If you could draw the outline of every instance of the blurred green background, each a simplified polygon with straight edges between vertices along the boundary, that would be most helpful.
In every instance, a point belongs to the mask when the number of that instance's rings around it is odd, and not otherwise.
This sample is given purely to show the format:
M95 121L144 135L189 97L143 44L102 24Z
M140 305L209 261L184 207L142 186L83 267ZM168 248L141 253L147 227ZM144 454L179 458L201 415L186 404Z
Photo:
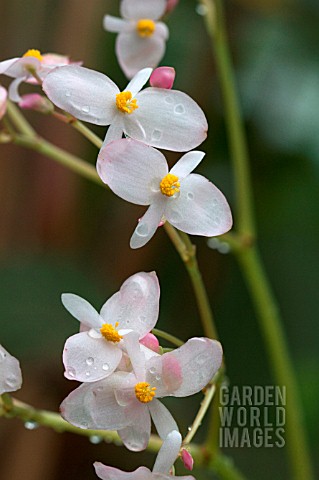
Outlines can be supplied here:
M76 292L99 308L128 276L138 271L156 270L161 284L161 308L158 326L183 339L202 333L190 283L179 257L161 228L150 243L140 251L129 250L129 238L143 210L127 203L37 154L9 145L1 145L0 178L0 342L22 362L24 385L18 397L40 408L57 409L62 400L76 385L64 379L61 355L65 338L78 330L77 322L61 307L61 292ZM308 434L314 457L318 449L318 324L319 136L319 3L313 0L294 1L272 0L235 0L226 3L228 29L248 135L260 245L267 271L280 304L291 353L301 392ZM70 55L73 60L82 60L85 66L102 71L124 88L127 82L118 65L114 53L115 35L102 31L102 16L107 13L118 15L118 1L102 0L1 0L0 43L1 60L21 55L30 48ZM174 87L191 95L205 111L210 126L208 139L201 147L207 154L198 171L212 180L224 193L234 209L233 181L218 80L208 38L195 0L180 0L180 4L168 20L170 38L162 65L174 66L177 74ZM0 476L6 480L52 480L95 479L92 464L95 459L128 470L144 463L151 467L154 458L147 454L125 454L125 465L122 449L111 445L93 445L86 439L67 434L58 434L42 428L27 431L19 420L0 420ZM273 381L253 308L235 260L208 247L206 239L195 238L200 264L209 292L226 357L229 382L234 385L272 385ZM286 463L285 448L237 448L226 451L249 479L278 480L290 478ZM44 137L94 164L98 152L76 132L52 119L28 112L27 117ZM184 435L195 414L200 396L194 398L168 401ZM203 472L195 472L197 480L212 478ZM179 155L169 154L170 161L174 162ZM102 136L105 129L95 130ZM203 436L204 426L197 439Z

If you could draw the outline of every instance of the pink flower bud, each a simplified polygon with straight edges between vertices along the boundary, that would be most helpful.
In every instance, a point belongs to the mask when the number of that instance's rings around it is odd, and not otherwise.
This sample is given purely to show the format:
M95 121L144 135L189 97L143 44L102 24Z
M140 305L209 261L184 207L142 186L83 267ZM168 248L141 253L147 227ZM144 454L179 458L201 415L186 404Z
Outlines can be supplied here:
M170 12L176 7L179 1L180 0L167 0L167 4L165 13L169 13Z
M153 87L168 89L171 89L173 85L175 77L175 69L171 67L157 67L152 73L150 79L150 85Z
M186 469L191 471L192 470L193 470L194 461L192 456L190 452L187 450L183 448L181 454L181 458Z
M0 120L5 115L7 106L7 91L4 87L0 86Z
M20 108L28 110L32 110L37 111L41 113L48 114L52 113L54 111L54 107L50 100L39 94L35 93L33 94L29 94L23 95L19 103Z
M157 353L159 353L159 342L155 335L151 334L153 333L149 333L144 336L144 337L140 339L140 343L151 350Z

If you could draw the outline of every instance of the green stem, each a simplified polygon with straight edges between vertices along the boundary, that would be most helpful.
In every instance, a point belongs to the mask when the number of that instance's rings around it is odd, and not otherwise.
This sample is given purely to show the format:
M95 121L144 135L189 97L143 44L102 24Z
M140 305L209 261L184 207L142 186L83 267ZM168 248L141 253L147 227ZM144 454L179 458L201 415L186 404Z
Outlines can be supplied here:
M53 110L52 114L55 118L61 121L70 125L80 133L99 149L103 146L103 142L100 137L99 137L81 122L71 115L66 112L62 113L57 112Z
M41 137L37 136L32 137L20 135L13 136L13 143L26 148L34 150L54 160L58 163L64 166L82 176L96 183L101 186L107 187L101 180L97 174L95 167L87 162L55 146Z
M212 310L209 301L208 296L197 261L196 254L196 248L191 242L187 234L178 231L171 225L167 222L165 222L164 227L168 235L182 259L187 270L192 284L196 299L204 332L207 337L217 339L218 337L214 321Z
M33 129L29 123L25 118L20 112L16 105L10 101L8 101L7 104L7 113L11 121L20 133L31 137L35 136L36 134L35 130Z
M172 335L168 333L158 329L154 328L152 331L153 334L157 336L166 340L172 344L178 347L182 346L184 343L183 341Z
M212 384L206 389L204 400L203 398L203 400L198 411L194 421L188 433L183 441L183 445L185 445L189 444L192 440L197 431L200 426L205 415L208 409L215 394L216 390L216 385Z

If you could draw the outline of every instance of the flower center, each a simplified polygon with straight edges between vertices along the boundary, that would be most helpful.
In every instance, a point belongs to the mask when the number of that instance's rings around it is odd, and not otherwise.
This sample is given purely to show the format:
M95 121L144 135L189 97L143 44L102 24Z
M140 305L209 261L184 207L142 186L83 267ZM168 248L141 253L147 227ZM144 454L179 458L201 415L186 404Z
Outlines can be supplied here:
M152 401L155 394L156 387L150 387L150 384L146 382L140 382L135 385L135 393L136 397L140 402L144 403L148 403Z
M129 91L123 91L116 95L116 105L117 107L121 112L131 114L134 110L138 108L137 101L136 99L132 99L132 93Z
M112 324L103 324L100 330L101 333L106 340L117 343L123 338L113 326ZM116 328L119 324L119 322L117 322L116 321L115 326Z
M150 19L140 19L137 23L136 28L137 32L140 37L148 37L152 36L155 30L156 26L154 21Z
M43 60L43 56L41 54L39 50L34 49L30 49L22 56L25 57L32 57L36 58L41 62Z
M176 175L169 173L161 180L160 185L160 189L162 194L167 196L170 197L174 195L176 193L180 191L179 186L180 188L180 182L178 181L179 179Z

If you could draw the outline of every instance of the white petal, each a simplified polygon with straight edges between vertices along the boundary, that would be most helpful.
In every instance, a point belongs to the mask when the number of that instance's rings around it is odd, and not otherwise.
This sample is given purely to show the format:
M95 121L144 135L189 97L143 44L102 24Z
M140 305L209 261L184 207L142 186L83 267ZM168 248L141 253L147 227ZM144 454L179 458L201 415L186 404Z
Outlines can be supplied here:
M230 230L232 223L232 217L230 208L223 194L210 182L205 177L195 174L191 174L182 181L178 198L170 198L166 205L165 216L170 223L180 230L193 235L213 236L220 235Z
M121 16L125 18L134 20L143 19L151 19L156 20L161 17L164 13L166 8L166 0L122 0L120 7Z
M181 435L179 431L173 430L168 434L163 443L159 451L152 471L155 473L159 473L168 474L175 461L178 456L181 447L182 441Z
M138 71L146 67L155 68L159 63L163 57L165 52L165 41L161 34L156 34L156 31L151 37L141 37L134 31L130 32L121 32L116 39L116 54L120 65L125 74L128 78L132 78Z
M7 106L7 101L8 93L6 89L4 87L0 86L0 120L2 119L6 112Z
M140 347L138 333L132 332L124 336L124 343L127 353L132 364L133 371L136 377L137 382L141 382L145 381L146 372L145 367L146 360L143 352Z
M8 352L0 344L0 395L7 392L12 392L17 390L21 388L22 382L22 376L19 361Z
M151 423L150 416L147 405L139 402L135 402L134 408L130 408L129 416L132 423L131 425L117 431L124 444L129 450L134 451L142 451L148 446L151 430Z
M17 61L21 59L18 57L10 59L0 62L0 74L6 74L6 70Z
M115 118L113 122L109 127L103 142L102 148L114 141L122 139L123 134L123 130L122 119L120 118Z
M167 408L158 400L155 398L150 402L148 404L149 410L153 421L159 436L164 440L170 432L174 430L179 431L178 427L174 419Z
M222 358L222 349L221 344L217 341L206 338L192 338L182 346L175 350L162 355L163 367L165 366L165 361L164 357L168 358L172 356L175 361L177 360L180 366L182 375L182 382L179 386L173 393L174 396L181 397L193 395L203 389L210 381L221 366ZM169 376L170 372L162 372L163 377L165 375Z
M100 177L110 188L115 194L128 201L140 205L149 205L155 194L158 194L160 180L168 173L168 167L165 157L159 152L131 139L124 139L113 142L101 149L97 161L97 170ZM155 186L158 190L154 191Z
M158 35L159 36L163 39L166 40L169 38L169 30L166 24L162 22L157 22L156 25L156 29L154 35Z
M131 30L132 28L131 24L127 21L113 16L107 15L105 15L103 19L103 26L106 31L117 33L123 31Z
M159 302L160 290L157 276L155 272L147 273L141 272L131 276L124 282L119 291L110 298L102 307L100 314L106 323L111 323L114 325L117 321L119 324L118 329L121 334L121 329L129 329L138 333L140 339L153 329L157 321L159 310Z
M169 172L179 177L179 179L183 179L189 175L199 164L202 160L205 155L204 152L197 151L193 151L187 153L181 157L179 161L178 161Z
M65 293L61 295L61 300L64 306L71 314L74 317L82 323L90 328L99 328L102 326L103 322L100 316L91 304L84 299L74 294L69 293Z
M84 121L99 125L107 125L111 124L118 113L116 106L116 94L119 93L119 89L111 79L101 73L76 65L69 65L56 68L47 75L43 84L43 89L51 101L57 106L73 115L77 118Z
M28 76L28 69L30 68L35 69L37 72L41 66L41 62L38 59L34 57L23 57L12 63L11 64L4 73L4 74L14 78L23 77L24 77Z
M152 72L152 68L144 68L136 73L136 74L129 83L125 89L125 91L129 91L131 92L133 97L139 92L148 81L150 77Z
M95 400L93 392L93 388L97 388L97 384L82 384L82 385L70 393L64 400L60 406L60 411L63 418L70 423L80 428L91 429L99 428L91 416L94 409L94 402Z
M207 133L207 122L204 114L200 107L187 95L182 92L172 90L155 88L151 87L139 92L136 97L139 108L134 111L132 115L125 117L125 132L130 136L147 144L160 148L176 151L187 151L196 147L205 140ZM133 123L139 121L144 130L144 134L139 137L133 128Z
M130 240L130 246L133 250L139 248L143 246L152 238L155 233L162 218L164 211L166 203L166 198L159 198L156 202L152 203L144 215L140 220Z
M103 464L95 461L94 466L97 476L103 480L148 480L152 479L150 470L145 467L140 467L133 472L124 472L120 470L113 467L103 465Z
M21 101L21 97L18 91L19 87L22 82L26 80L27 77L19 77L14 80L11 83L9 87L8 92L9 99L13 102L18 103Z
M67 379L83 382L94 382L105 378L115 371L122 357L122 350L117 346L108 341L104 338L92 338L88 332L82 332L69 337L65 344L63 355L63 361L65 368L65 375Z

